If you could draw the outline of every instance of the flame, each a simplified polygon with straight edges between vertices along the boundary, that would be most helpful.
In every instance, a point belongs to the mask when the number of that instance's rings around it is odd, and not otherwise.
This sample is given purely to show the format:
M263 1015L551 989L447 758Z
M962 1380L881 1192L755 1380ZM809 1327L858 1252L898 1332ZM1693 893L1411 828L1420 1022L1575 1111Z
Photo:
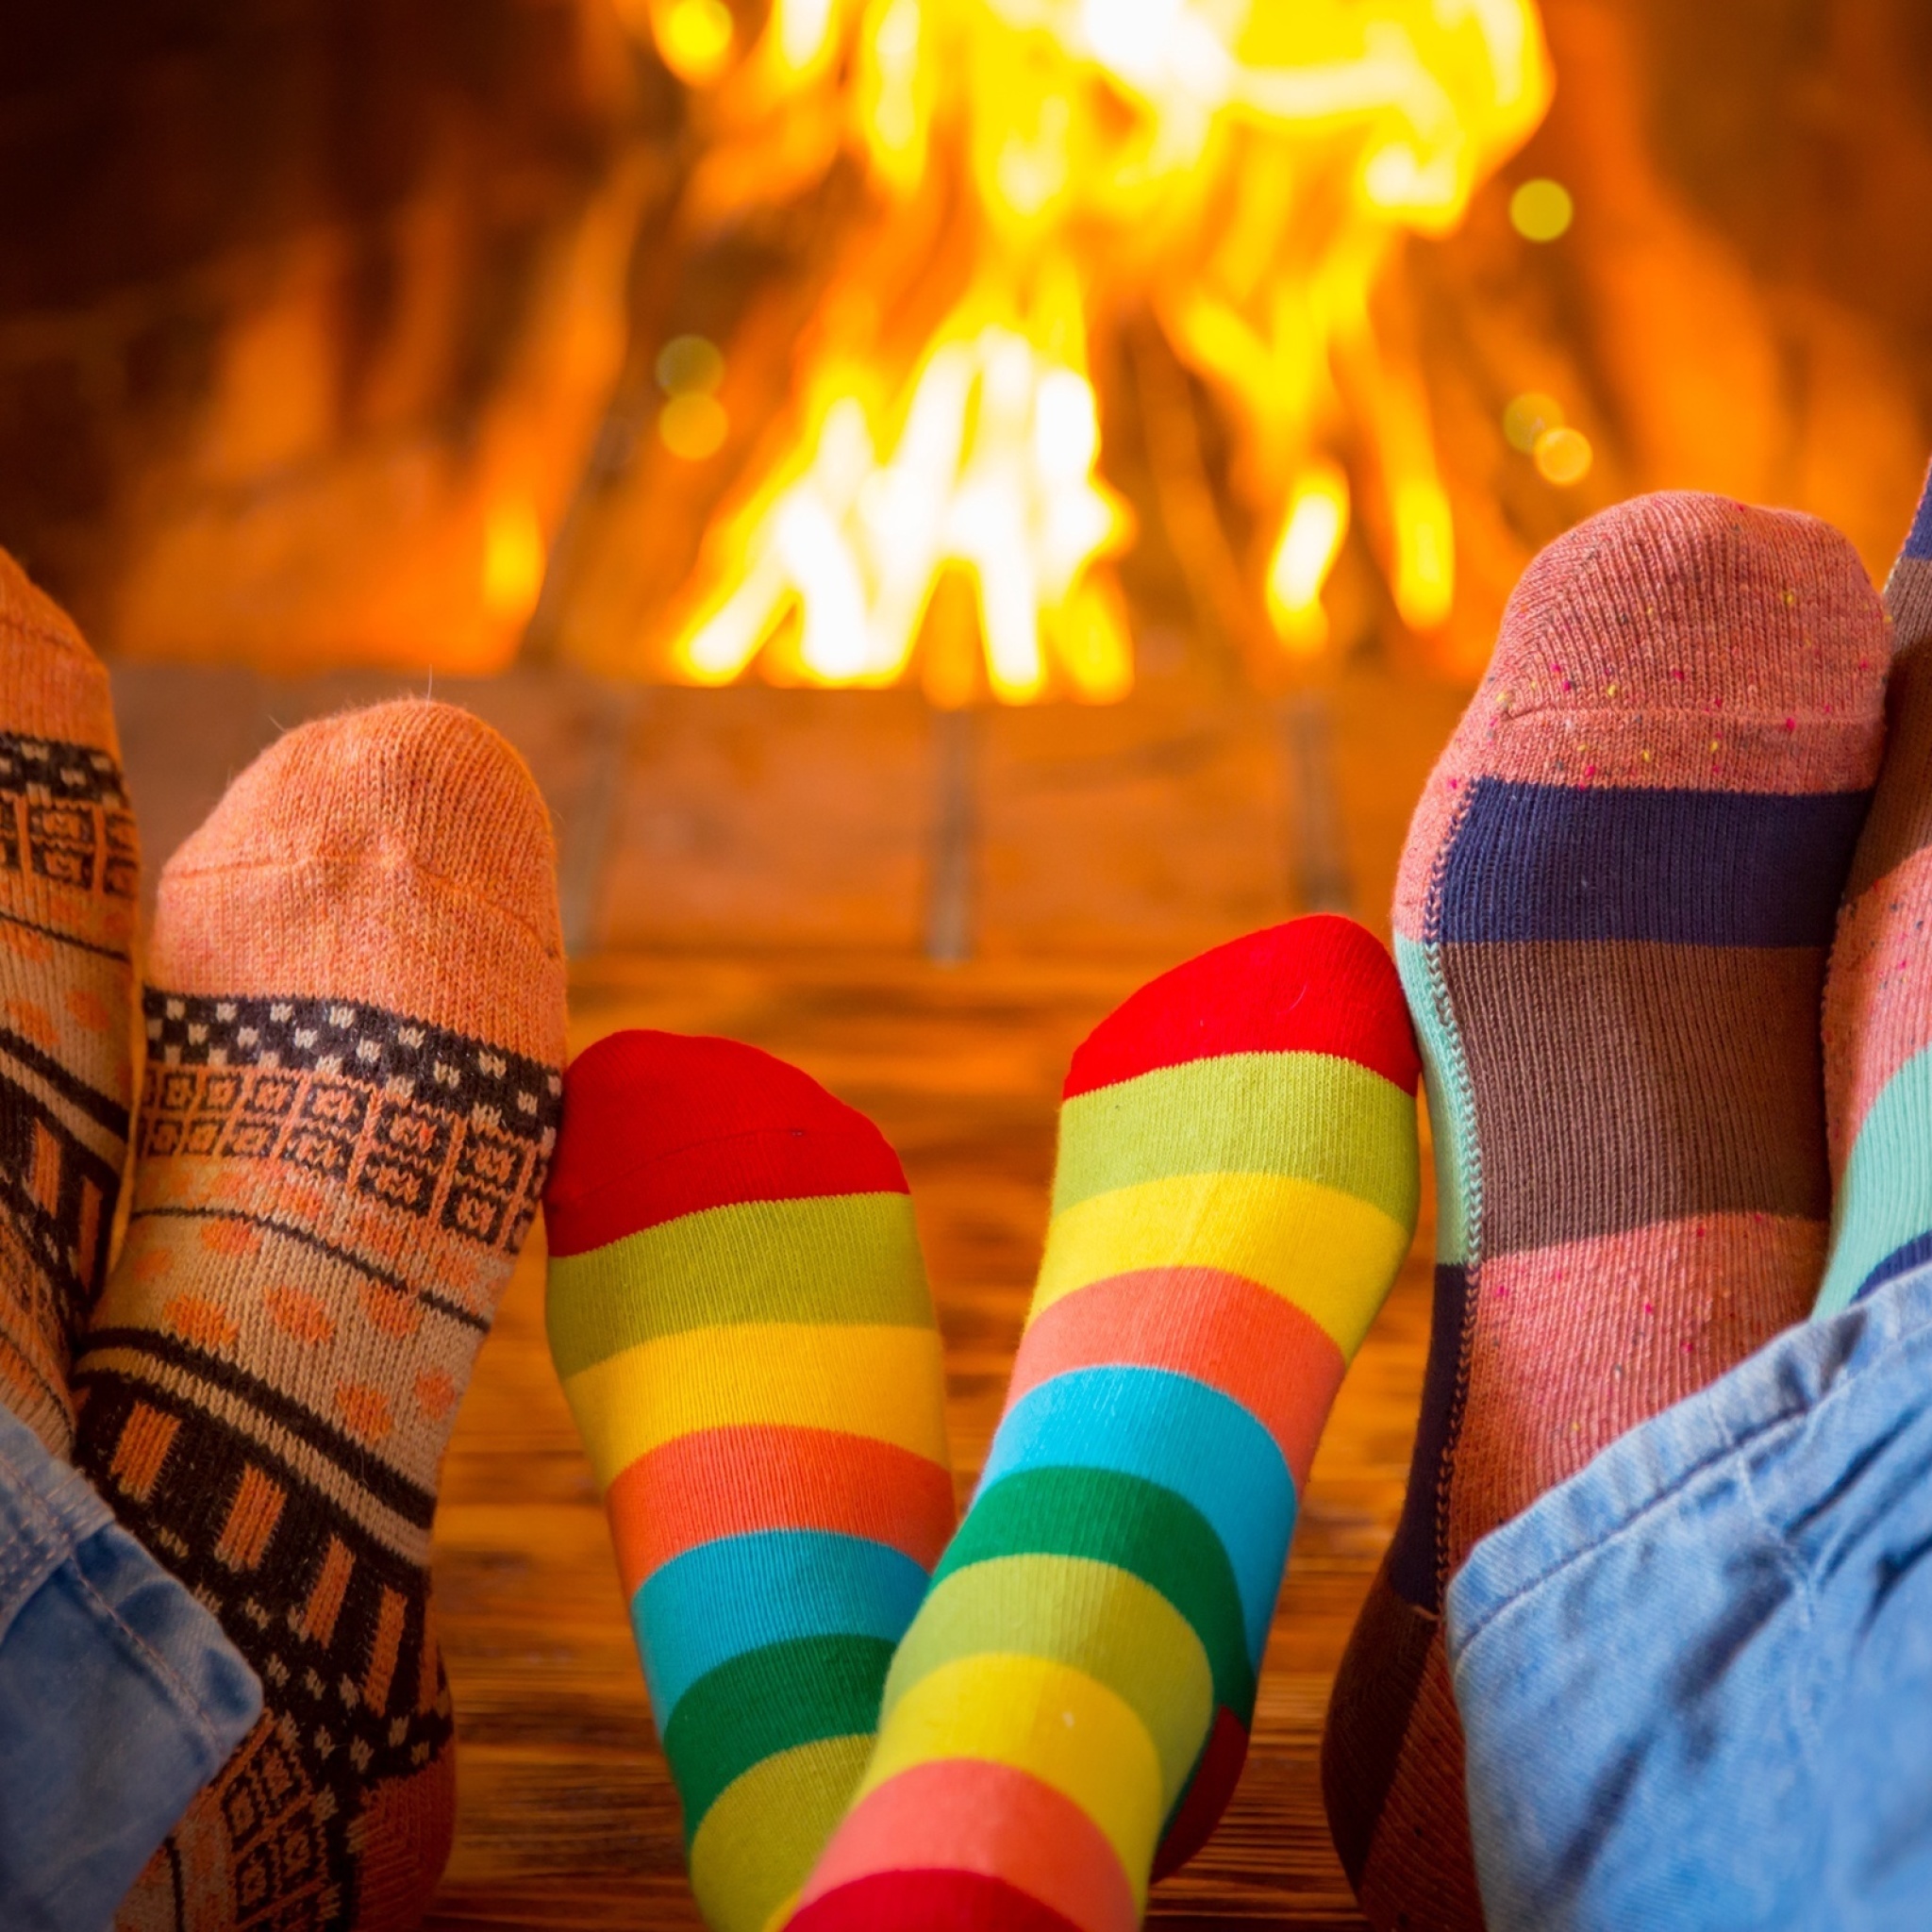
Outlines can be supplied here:
M704 104L709 144L692 192L708 219L793 197L851 154L870 178L873 214L835 264L822 326L802 345L796 420L740 503L711 529L673 666L698 682L734 678L762 654L774 674L823 684L887 684L908 675L942 582L958 573L974 593L989 689L1001 700L1120 696L1131 684L1131 645L1106 564L1131 538L1127 509L1102 478L1100 412L1088 364L1094 334L1148 312L1236 429L1235 482L1271 539L1257 558L1258 595L1289 652L1318 652L1328 631L1322 599L1358 494L1377 499L1376 532L1397 608L1412 627L1440 625L1454 599L1454 534L1416 358L1379 336L1371 304L1405 236L1454 227L1478 186L1541 119L1551 82L1534 0L775 0L758 39L736 52L709 0L627 0L680 75L719 79Z

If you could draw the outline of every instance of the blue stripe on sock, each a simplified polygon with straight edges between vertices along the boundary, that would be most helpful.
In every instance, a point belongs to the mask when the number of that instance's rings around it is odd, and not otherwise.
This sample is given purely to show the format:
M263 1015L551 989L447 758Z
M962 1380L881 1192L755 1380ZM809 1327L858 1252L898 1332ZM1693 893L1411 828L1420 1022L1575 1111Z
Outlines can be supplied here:
M686 1690L708 1673L745 1652L799 1639L852 1635L898 1641L909 1624L927 1586L926 1573L904 1553L869 1540L820 1531L774 1530L726 1538L689 1550L653 1573L632 1596L632 1623L660 1734Z
M1025 1395L1001 1423L981 1477L980 1491L1021 1470L1060 1467L1106 1470L1157 1483L1183 1498L1208 1521L1228 1556L1241 1599L1251 1664L1259 1667L1297 1511L1292 1478L1272 1436L1242 1405L1191 1377L1149 1368L1111 1366L1074 1371L1052 1378Z
M1932 560L1932 471L1929 471L1915 514L1912 525L1903 549L1903 557L1916 560Z
M1926 1232L1903 1244L1875 1266L1857 1288L1853 1296L1854 1301L1862 1299L1889 1282L1932 1261L1932 1232Z
M1870 797L1866 791L1795 795L1703 791L1540 785L1480 778L1448 857L1441 894L1441 929L1428 937L1445 941L1617 941L1760 947L1825 946L1832 938L1839 897Z

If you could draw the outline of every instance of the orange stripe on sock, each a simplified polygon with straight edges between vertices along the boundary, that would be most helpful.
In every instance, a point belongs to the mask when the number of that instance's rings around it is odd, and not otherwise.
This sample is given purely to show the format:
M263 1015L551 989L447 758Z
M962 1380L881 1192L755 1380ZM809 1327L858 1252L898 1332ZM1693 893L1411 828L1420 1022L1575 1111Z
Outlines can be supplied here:
M854 1881L889 1872L949 1870L994 1876L1025 1892L1084 1932L1135 1932L1141 1920L1132 1888L1112 1848L1094 1823L1066 1796L1023 1770L984 1760L958 1758L915 1766L893 1777L860 1802L839 1827L800 1898L801 1907Z
M318 1574L301 1616L302 1634L325 1646L330 1643L354 1569L355 1558L339 1538L331 1536Z
M930 1572L955 1527L955 1505L950 1473L924 1457L874 1439L787 1425L742 1425L693 1432L653 1450L622 1472L609 1486L607 1503L624 1588L628 1595L659 1566L689 1549L722 1538L771 1529L814 1529L865 1538L898 1549Z
M132 1500L146 1503L180 1426L178 1419L142 1402L136 1402L124 1425L109 1466L110 1473L118 1488Z
M255 1465L245 1467L214 1549L216 1558L236 1571L252 1570L259 1564L287 1501L285 1490Z
M1061 1373L1099 1366L1142 1366L1189 1375L1228 1395L1247 1408L1277 1441L1300 1494L1332 1400L1347 1366L1338 1346L1314 1320L1285 1298L1241 1276L1210 1268L1163 1268L1133 1271L1095 1282L1050 1305L1024 1333L1007 1398L1008 1410L1029 1391Z
M408 1605L404 1595L386 1586L382 1589L375 1633L372 1648L370 1664L363 1683L363 1696L370 1708L379 1715L385 1711L400 1651Z
M29 1179L29 1189L37 1204L49 1215L57 1214L58 1209L61 1174L61 1156L58 1142L43 1123L37 1119L33 1123L33 1153Z

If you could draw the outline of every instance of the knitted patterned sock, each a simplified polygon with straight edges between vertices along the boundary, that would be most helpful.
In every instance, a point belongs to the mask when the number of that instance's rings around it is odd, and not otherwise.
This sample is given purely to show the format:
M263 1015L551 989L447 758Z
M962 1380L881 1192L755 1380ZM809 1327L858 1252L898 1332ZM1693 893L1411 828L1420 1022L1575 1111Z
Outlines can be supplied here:
M549 832L542 806L514 753L478 722L448 707L409 701L330 719L291 732L252 765L163 873L144 1002L148 1050L129 1232L77 1364L79 1460L131 1529L208 1604L263 1681L266 1714L150 1864L118 1922L140 1932L413 1927L439 1878L452 1830L451 1712L430 1616L428 1551L441 1460L455 1410L539 1198L559 1108L564 986Z
M62 612L37 592L10 558L0 551L0 1402L29 1424L57 1457L71 1456L74 1413L68 1385L71 1346L101 1289L125 1156L131 1102L131 956L138 869L134 829L123 789L107 675Z
M606 1502L659 1735L683 1803L688 1861L699 1907L716 1932L757 1932L793 1897L851 1796L870 1753L887 1668L954 1524L941 1350L905 1179L897 1158L873 1124L783 1061L729 1041L632 1031L599 1041L571 1066L558 1164L547 1195L550 1347Z
M795 1932L916 1926L1132 1932L1154 1868L1170 1869L1205 1841L1235 1785L1297 1505L1331 1400L1407 1250L1417 1212L1416 1053L1389 956L1359 926L1318 916L1209 951L1133 995L1076 1051L1065 1090L1051 1231L1007 1405L975 1499L892 1666L877 1746L856 1803L804 1892Z
M1859 841L1831 957L1824 1006L1824 1071L1835 1197L1833 1242L1816 1313L1829 1316L1886 1281L1932 1259L1932 972L1926 955L1928 921L1932 921L1932 475L1885 594L1896 633L1886 749L1871 813Z
M1818 1030L1825 946L1877 763L1886 643L1882 608L1848 542L1816 520L1695 494L1642 497L1584 523L1540 556L1513 595L1489 675L1429 781L1404 852L1395 912L1398 962L1423 1044L1438 1164L1440 1259L1430 1357L1406 1510L1339 1672L1323 1748L1324 1796L1343 1864L1375 1926L1480 1926L1464 1807L1461 1740L1438 1634L1442 1588L1474 1543L1638 1422L1696 1390L1805 1312L1823 1264L1828 1189Z

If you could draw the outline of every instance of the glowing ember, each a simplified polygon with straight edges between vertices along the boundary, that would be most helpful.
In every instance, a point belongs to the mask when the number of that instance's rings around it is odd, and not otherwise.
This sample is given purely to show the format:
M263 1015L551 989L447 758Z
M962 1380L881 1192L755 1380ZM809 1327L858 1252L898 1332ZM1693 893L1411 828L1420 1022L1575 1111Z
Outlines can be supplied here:
M1151 310L1174 350L1228 409L1239 438L1234 478L1274 537L1256 562L1257 589L1287 648L1318 651L1327 635L1322 593L1349 527L1351 484L1380 496L1386 566L1402 616L1419 629L1441 624L1453 598L1453 534L1418 370L1375 337L1369 299L1404 234L1449 229L1480 182L1541 118L1550 80L1533 0L774 0L763 36L741 52L717 0L632 0L673 69L696 83L717 75L699 193L714 214L792 197L852 152L870 174L875 214L838 266L820 335L803 345L796 438L708 538L694 612L673 652L679 672L705 683L733 678L762 652L776 674L826 684L888 683L908 675L937 587L957 571L975 595L989 686L1000 699L1119 696L1131 681L1131 652L1104 562L1129 536L1125 510L1099 478L1099 414L1087 370L1088 332Z

